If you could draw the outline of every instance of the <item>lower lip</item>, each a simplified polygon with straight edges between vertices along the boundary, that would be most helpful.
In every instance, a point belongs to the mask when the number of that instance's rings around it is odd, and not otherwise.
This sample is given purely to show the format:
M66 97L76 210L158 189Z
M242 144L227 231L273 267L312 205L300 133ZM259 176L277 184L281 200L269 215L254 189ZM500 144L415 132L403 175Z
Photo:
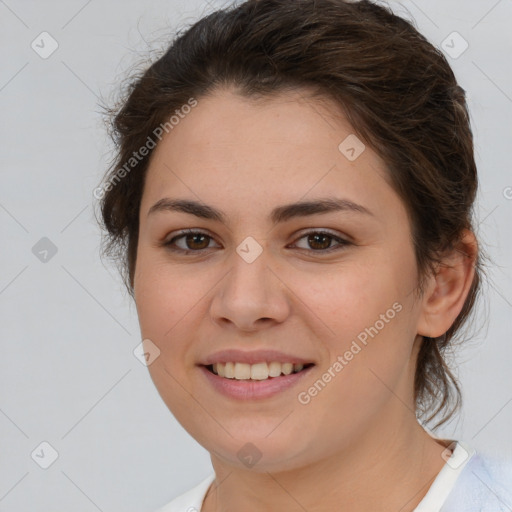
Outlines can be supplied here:
M228 397L243 400L249 400L267 398L278 394L290 388L299 382L314 366L309 367L299 372L259 381L257 380L238 380L221 377L211 372L204 366L200 366L200 369L214 388L222 394Z

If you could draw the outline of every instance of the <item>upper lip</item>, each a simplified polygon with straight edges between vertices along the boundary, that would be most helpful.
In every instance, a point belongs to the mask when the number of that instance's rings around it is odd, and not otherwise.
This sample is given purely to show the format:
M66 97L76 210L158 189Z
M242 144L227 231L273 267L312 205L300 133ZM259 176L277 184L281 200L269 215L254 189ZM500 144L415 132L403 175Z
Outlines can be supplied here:
M229 349L216 352L210 355L198 364L206 366L217 363L237 362L249 364L254 364L264 362L274 362L300 364L308 364L313 363L313 361L290 354L274 350L263 350L243 351L236 349Z

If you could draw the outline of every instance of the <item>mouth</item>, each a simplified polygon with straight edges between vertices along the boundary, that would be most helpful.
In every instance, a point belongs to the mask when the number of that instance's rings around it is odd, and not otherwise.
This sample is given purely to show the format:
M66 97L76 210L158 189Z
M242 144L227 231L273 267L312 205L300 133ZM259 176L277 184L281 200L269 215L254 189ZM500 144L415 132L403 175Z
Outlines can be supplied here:
M308 374L313 371L315 363L285 363L275 362L250 364L246 363L232 362L199 365L203 375L213 390L228 398L243 402L258 400L264 400L279 396L297 386L306 379Z
M299 364L289 363L282 363L274 361L269 363L264 362L253 364L242 363L236 362L216 363L208 365L203 365L209 372L222 378L240 381L262 381L275 379L293 374L297 374L305 371L314 366L314 363Z

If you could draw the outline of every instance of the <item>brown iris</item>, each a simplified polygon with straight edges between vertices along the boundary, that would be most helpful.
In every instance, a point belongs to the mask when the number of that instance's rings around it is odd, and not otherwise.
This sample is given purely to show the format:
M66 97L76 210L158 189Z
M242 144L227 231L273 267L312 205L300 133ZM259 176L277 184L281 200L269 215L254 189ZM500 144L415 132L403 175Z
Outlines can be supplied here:
M315 234L310 234L308 237L308 242L313 249L315 249L315 244L319 243L318 241L320 239L327 239L328 241L327 245L323 244L319 244L323 246L321 247L316 247L316 249L325 249L329 248L330 244L330 240L332 237L326 234L318 233L313 233Z
M200 233L196 233L194 234L187 234L185 238L187 247L189 247L192 249L202 250L207 248L209 244L209 239L211 238L207 235ZM193 245L191 247L189 242L192 240L193 241L199 239L200 238L202 238L203 244L206 239L206 243L207 242L205 246L198 247Z

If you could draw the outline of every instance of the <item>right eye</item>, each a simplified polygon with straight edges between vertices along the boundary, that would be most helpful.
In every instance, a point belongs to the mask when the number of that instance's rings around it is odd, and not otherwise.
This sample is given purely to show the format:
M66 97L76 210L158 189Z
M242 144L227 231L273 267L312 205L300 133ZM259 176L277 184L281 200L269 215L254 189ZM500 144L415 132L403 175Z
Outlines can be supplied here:
M205 232L189 229L183 230L176 236L175 236L168 241L161 244L171 251L186 254L195 253L199 253L207 249L210 241L214 239ZM176 242L183 239L185 247L180 247Z

